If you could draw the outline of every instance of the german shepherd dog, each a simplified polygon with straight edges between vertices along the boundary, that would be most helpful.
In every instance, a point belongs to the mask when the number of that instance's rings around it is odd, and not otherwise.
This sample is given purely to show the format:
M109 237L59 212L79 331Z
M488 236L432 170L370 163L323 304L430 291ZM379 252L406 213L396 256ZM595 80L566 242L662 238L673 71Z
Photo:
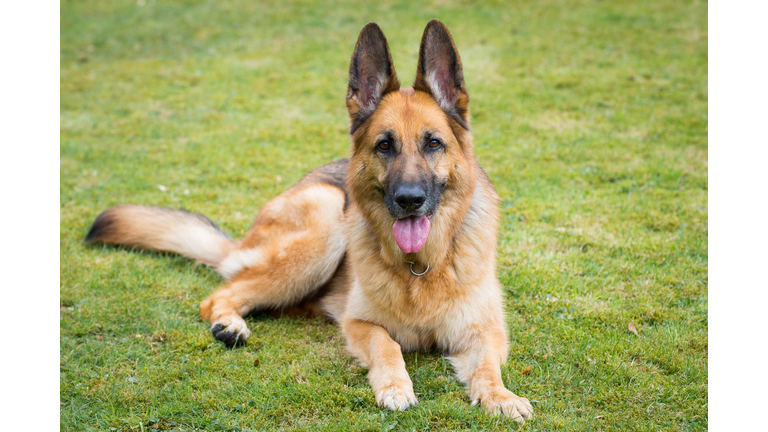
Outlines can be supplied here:
M235 242L205 216L182 211L123 204L109 209L97 217L85 241L178 253L211 266L228 281L201 304L200 310L214 337L230 346L244 343L251 334L243 317L254 311L272 310L287 314L313 312L327 316L341 326L350 353L366 366L377 404L389 410L405 410L418 404L401 352L436 349L447 355L460 381L465 384L472 404L479 404L492 414L503 414L522 422L533 417L532 404L503 387L500 367L508 352L501 286L496 277L496 254L499 196L475 159L469 126L468 95L462 72L462 63L449 31L438 19L427 24L421 43L414 87L400 88L386 39L377 23L368 23L361 31L351 59L346 103L350 119L351 157L317 168L262 208L244 239Z

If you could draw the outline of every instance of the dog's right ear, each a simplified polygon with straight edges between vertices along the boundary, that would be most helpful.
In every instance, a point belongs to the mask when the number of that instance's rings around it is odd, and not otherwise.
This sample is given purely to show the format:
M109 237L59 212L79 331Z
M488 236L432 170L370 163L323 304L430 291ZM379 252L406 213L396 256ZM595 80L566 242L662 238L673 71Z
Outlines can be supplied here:
M349 82L346 100L351 122L350 134L354 133L370 116L375 110L383 96L390 92L399 90L400 86L395 71L386 38L377 23L369 22L361 31L349 66Z

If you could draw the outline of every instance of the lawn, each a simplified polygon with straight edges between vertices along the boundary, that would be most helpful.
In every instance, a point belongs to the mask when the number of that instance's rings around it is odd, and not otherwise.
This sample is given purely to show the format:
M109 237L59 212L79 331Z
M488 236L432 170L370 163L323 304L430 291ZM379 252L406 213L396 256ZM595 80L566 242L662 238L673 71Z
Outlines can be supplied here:
M708 420L708 181L707 2L458 2L339 2L332 7L313 2L201 1L66 1L61 1L60 232L60 430L396 430L707 430ZM448 363L436 352L404 356L421 406L405 413L388 413L376 407L363 367L346 353L340 329L322 319L278 319L259 315L247 319L253 335L244 348L228 349L212 338L199 315L199 303L223 281L215 272L178 256L83 244L83 238L97 213L119 202L182 208L208 215L235 238L245 233L260 207L314 167L346 156L349 145L345 99L348 62L359 31L367 21L377 21L387 36L401 83L412 83L423 26L437 16L449 27L459 50L470 95L475 152L502 198L498 275L504 286L511 342L508 362L501 369L506 386L534 403L536 418L521 428L509 419L490 418L471 406Z

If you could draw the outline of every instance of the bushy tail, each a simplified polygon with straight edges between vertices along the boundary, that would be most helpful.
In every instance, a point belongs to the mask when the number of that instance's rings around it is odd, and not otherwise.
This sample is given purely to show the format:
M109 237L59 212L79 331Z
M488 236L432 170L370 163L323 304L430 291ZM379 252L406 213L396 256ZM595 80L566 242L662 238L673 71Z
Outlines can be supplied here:
M213 222L202 215L181 210L133 205L119 205L105 211L97 217L84 240L89 243L98 242L150 250L174 252L215 267L236 247L232 240Z

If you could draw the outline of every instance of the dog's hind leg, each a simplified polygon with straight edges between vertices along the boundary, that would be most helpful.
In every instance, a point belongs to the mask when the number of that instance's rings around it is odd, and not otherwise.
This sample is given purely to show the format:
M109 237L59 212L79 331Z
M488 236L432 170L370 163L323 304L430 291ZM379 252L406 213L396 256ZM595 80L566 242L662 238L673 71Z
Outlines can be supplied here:
M346 246L342 230L345 195L340 188L324 183L299 183L267 204L260 212L253 226L239 247L217 266L217 270L230 281L201 303L201 317L212 324L211 331L215 337L230 346L244 342L250 334L242 317L256 309L281 309L295 305L310 296L330 280L343 258Z

